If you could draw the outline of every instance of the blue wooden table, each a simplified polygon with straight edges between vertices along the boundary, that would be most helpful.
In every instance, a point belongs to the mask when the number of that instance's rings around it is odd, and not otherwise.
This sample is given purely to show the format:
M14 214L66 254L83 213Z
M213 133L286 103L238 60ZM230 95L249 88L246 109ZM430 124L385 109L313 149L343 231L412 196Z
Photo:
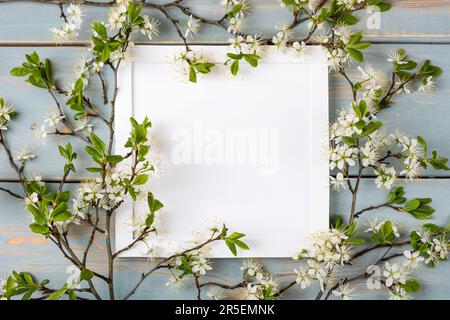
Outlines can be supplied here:
M8 71L21 63L25 54L35 50L43 57L48 57L53 61L61 82L68 82L71 78L71 69L78 57L87 52L83 45L88 36L88 23L106 15L106 8L86 8L85 24L78 40L68 45L58 46L51 42L49 28L60 25L58 6L24 3L0 3L0 95L16 106L19 115L8 135L10 143L17 150L28 145L39 157L28 164L28 173L38 172L49 180L58 180L61 175L62 160L56 152L56 145L62 141L55 138L48 140L46 145L41 145L31 136L30 126L35 121L40 121L53 105L47 94L26 84L21 78L12 78ZM450 156L450 59L450 0L399 0L394 2L393 10L381 16L381 29L366 30L367 38L375 44L367 51L366 60L371 63L389 68L385 55L395 48L403 47L417 60L431 59L435 65L441 66L445 72L438 82L438 90L432 95L417 94L398 97L395 106L382 114L381 118L390 129L401 128L404 133L426 136L430 149L436 149L446 156ZM4 193L0 193L0 276L8 274L11 270L30 271L39 279L49 278L55 286L62 285L68 276L65 272L68 264L50 242L30 232L28 226L30 219L23 204ZM410 196L431 196L437 210L432 222L446 225L450 220L450 210L447 204L450 188L449 173L428 171L423 178L413 183L404 183ZM253 14L247 21L249 33L256 32L271 35L275 26L289 21L289 13L275 0L253 0ZM425 299L450 299L450 263L441 263L436 269L419 271L416 276L422 282L422 289L415 297ZM169 275L165 272L159 272L147 280L135 298L148 299L168 299L195 298L194 284L189 281L183 289L166 288L165 284ZM116 264L117 274L116 288L119 296L124 295L142 272L147 269L149 261L123 258ZM208 275L209 279L232 283L239 279L241 259L214 260L215 270ZM350 93L345 83L333 73L330 77L330 116L351 100ZM283 282L292 281L297 263L290 259L263 259L263 263ZM365 177L358 207L362 208L384 200L385 193L376 188L371 177ZM206 16L219 17L224 13L216 0L188 0L192 9ZM0 152L0 186L18 190L18 184L3 152ZM203 43L222 43L229 38L224 31L205 26L196 41ZM331 194L331 213L345 214L349 211L350 194L343 192ZM105 270L104 244L99 238L94 244L89 268L99 270ZM148 10L150 15L158 17L163 23L158 41L162 43L179 43L176 35L165 20L155 12ZM382 299L387 297L387 291L367 290L366 282L356 283L361 298ZM283 296L287 299L311 299L316 292L293 289ZM404 232L420 223L396 212L395 218L400 221ZM72 243L82 245L89 231L85 228L78 227L71 238ZM344 273L362 272L367 264L380 256L376 254L361 261ZM381 219L391 217L393 213L381 210L367 215L371 218L377 216ZM362 12L361 21L356 27L365 30L369 14ZM71 181L75 187L80 179L87 177L87 172L81 172L77 179ZM80 167L88 160L82 157L79 161ZM136 42L146 42L145 38L137 37ZM354 69L349 75L358 73ZM76 150L82 148L75 143Z

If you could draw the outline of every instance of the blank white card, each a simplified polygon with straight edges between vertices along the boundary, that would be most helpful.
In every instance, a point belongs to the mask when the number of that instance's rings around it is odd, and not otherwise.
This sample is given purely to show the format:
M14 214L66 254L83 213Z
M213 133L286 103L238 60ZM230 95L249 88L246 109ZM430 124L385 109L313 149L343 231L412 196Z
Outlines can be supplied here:
M325 54L320 47L310 47L310 57L304 62L293 55L269 47L259 66L253 69L242 60L239 74L235 79L225 67L219 67L204 78L199 78L197 84L177 81L169 58L183 49L177 46L136 46L134 50L134 60L123 66L119 74L120 86L117 109L116 129L116 153L127 153L123 147L130 131L129 117L135 117L140 123L147 115L153 124L152 133L156 140L160 163L160 172L157 177L151 177L147 188L166 205L161 215L164 230L157 236L157 243L161 247L159 256L165 256L173 243L190 241L190 230L206 228L210 220L222 219L230 230L247 234L243 240L250 246L250 251L239 251L239 257L291 257L304 243L305 237L312 232L327 228L329 213L328 166L325 150L328 138L328 74ZM134 240L130 220L141 213L145 208L127 202L116 215L116 249L121 249ZM194 47L216 62L225 62L227 47L221 46ZM232 257L225 244L221 242L212 246L210 257ZM148 246L141 244L121 256L132 257L144 256Z

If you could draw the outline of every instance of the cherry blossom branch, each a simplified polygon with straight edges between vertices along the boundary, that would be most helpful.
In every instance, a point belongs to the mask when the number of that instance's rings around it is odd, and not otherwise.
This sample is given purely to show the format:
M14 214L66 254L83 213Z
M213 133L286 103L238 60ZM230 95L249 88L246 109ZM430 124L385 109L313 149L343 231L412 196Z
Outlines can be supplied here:
M386 207L386 208L390 208L394 210L399 212L401 211L399 207L393 206L386 202L387 203L385 203L378 205L373 205L359 211L354 214L354 219L359 218L359 216L365 212L375 210Z
M217 236L209 239L197 245L178 254L175 254L163 259L157 264L146 272L141 274L141 277L134 287L130 291L122 300L128 300L136 291L141 285L148 276L157 270L164 268L170 268L170 264L168 265L165 263L169 262L178 257L181 257L193 251L198 250L216 241L222 240L222 235Z

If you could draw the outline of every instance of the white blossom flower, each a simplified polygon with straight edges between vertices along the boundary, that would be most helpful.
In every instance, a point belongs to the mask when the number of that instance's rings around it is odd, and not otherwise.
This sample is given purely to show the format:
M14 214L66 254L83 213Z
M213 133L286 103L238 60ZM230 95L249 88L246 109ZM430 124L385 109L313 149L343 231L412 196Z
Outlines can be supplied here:
M385 74L379 70L374 67L374 66L370 64L366 64L365 68L358 67L358 69L361 73L363 76L363 78L361 82L370 82L372 86L373 85L379 85L384 83L385 81Z
M126 14L128 5L124 3L122 4L118 4L118 6L114 7L109 11L108 20L108 26L112 29L118 29L122 28L123 24L128 16Z
M375 233L379 232L379 231L381 227L382 223L381 224L378 222L378 218L374 218L376 219L370 220L367 223L367 230L366 228L364 232L370 232Z
M293 43L292 46L296 53L298 57L300 57L304 62L310 55L310 49L303 40L300 44L297 40L296 42Z
M338 263L342 265L340 266L344 266L345 263L349 262L351 258L350 256L350 252L349 248L344 245L341 246L337 245L336 246L336 253L331 257L333 257L333 261Z
M421 92L428 93L432 93L434 90L436 86L435 82L433 80L432 76L430 76L423 80L422 84L420 85L419 90Z
M392 286L394 287L390 288L390 300L408 300L412 298L408 296L406 292L402 287L398 286Z
M83 15L81 7L79 4L70 4L68 8L67 9L68 17L68 21L76 26L76 28L80 28L82 23L82 19Z
M447 239L443 236L441 236L440 239L433 239L433 251L437 253L439 256L441 260L443 260L447 258L448 252L449 243Z
M50 28L50 32L51 32L55 41L59 42L72 40L76 38L79 34L76 30L78 29L76 25L73 23L69 23L69 22L63 24L62 28Z
M374 147L373 149L373 145L371 142L367 142L363 148L361 148L361 155L362 165L365 167L372 166L376 164L378 160L378 156L377 151Z
M44 120L44 123L49 127L56 127L65 117L58 112L60 111L50 111L46 116Z
M184 279L179 277L173 276L172 276L166 284L167 287L174 287L180 289L184 287L185 285L185 284L182 280Z
M242 47L241 49L244 53L251 54L260 54L262 50L261 42L258 36L256 35L252 36L248 35L245 38L245 43Z
M426 252L427 256L427 258L425 260L425 264L429 264L434 265L439 262L440 257L438 253L431 249Z
M311 282L307 270L303 268L297 270L293 270L297 273L296 283L299 284L302 289L305 289L311 285Z
M276 35L272 38L272 41L276 48L279 49L285 48L287 44L291 39L293 34L291 29L286 25L280 28L277 27L278 31Z
M346 53L340 49L336 50L332 50L332 51L328 53L328 58L327 62L330 69L335 71L339 70L344 63L348 60L348 57ZM322 43L324 43L324 41L328 42L328 38L319 38L321 39L317 39Z
M208 290L207 295L211 300L222 300L226 298L226 295L223 290L215 287L213 287Z
M353 32L348 25L340 25L334 28L334 34L340 38L344 44L347 44L353 34Z
M345 165L352 166L356 164L355 160L355 156L358 152L359 151L355 148L349 147L346 145L341 145L330 151L330 169L332 170L336 168L336 166L339 170L343 169Z
M336 177L330 177L330 183L334 191L340 191L340 190L345 188L345 184L347 179L345 179L343 174L340 172L338 173L337 173Z
M192 270L193 273L197 273L201 275L205 275L207 270L212 270L212 267L209 265L207 260L200 255L196 256L193 257L195 257L193 262L191 262Z
M387 61L392 63L401 64L407 64L407 62L403 60L405 60L407 56L405 51L402 49L398 49L400 50L395 50L390 53L388 58Z
M16 156L16 160L21 162L25 162L32 159L36 158L36 154L35 156L31 151L27 149L22 149L24 150L19 151Z
M88 133L92 132L93 128L93 124L89 123L89 117L83 117L77 121L75 125L74 130L75 132L84 131L88 132Z
M144 21L142 28L140 28L141 33L146 34L150 40L152 40L154 36L158 36L160 32L159 29L160 23L157 19L153 18L149 18L147 15L143 15L142 17Z
M431 242L431 238L432 234L431 235L430 231L423 229L419 229L414 232L419 236L421 244L422 243L429 243Z
M396 179L396 173L394 168L392 167L388 167L384 164L381 165L381 166L376 169L377 177L375 181L376 184L378 188L380 188L391 189Z
M399 265L395 263L392 264L386 261L385 266L386 270L382 273L386 278L386 286L390 288L393 284L398 283L404 284L406 281L406 277L408 273L405 267Z
M239 17L234 17L230 19L228 28L228 32L234 34L236 34L242 32L245 26L245 18Z
M420 266L421 262L425 261L424 257L420 256L420 252L418 251L413 252L406 250L403 253L407 260L406 259L405 265L409 270L413 270Z
M243 261L243 266L242 264L241 270L245 271L250 276L256 276L256 274L260 269L261 271L262 266L254 261L250 259Z
M194 16L190 15L189 19L186 25L186 28L184 36L187 38L187 37L191 35L192 37L198 33L200 29L200 20L194 18L192 17Z
M259 300L261 295L260 290L260 286L258 285L253 285L249 283L248 283L246 288L243 290L245 290L244 295L246 300Z
M0 99L0 130L6 130L8 129L8 125L11 120L11 114L15 113L15 108L11 105L7 103L2 99Z
M338 290L333 290L332 292L334 296L339 297L343 300L351 300L350 294L354 291L355 288L351 288L347 282L346 284L340 285L339 286Z
M24 199L26 205L28 205L33 204L38 202L39 200L38 194L35 192L34 192L29 195L29 196Z
M47 128L45 125L39 126L38 125L34 123L31 127L32 132L35 137L44 139L47 138L48 134Z

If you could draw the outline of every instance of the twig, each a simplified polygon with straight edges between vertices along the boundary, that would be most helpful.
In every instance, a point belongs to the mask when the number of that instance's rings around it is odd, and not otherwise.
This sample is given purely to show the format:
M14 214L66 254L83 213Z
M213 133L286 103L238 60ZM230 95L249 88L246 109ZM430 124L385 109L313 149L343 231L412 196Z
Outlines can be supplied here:
M24 198L24 197L6 188L0 187L0 191L3 191L16 198L19 199L23 200Z

